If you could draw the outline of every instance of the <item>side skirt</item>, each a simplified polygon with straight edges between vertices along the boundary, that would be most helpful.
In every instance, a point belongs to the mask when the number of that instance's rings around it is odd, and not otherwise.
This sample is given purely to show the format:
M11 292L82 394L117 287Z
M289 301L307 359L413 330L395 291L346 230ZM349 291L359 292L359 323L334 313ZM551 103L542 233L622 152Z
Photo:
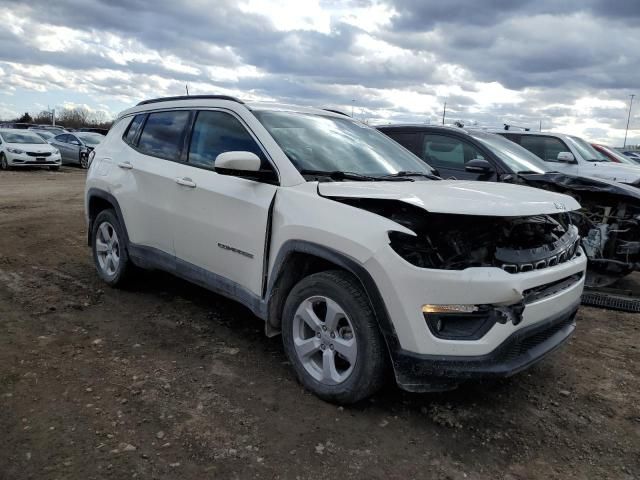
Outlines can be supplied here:
M129 243L128 248L129 255L135 264L143 268L162 270L216 293L243 304L251 310L253 314L266 321L267 315L266 302L259 296L238 284L228 279L152 247L136 245Z

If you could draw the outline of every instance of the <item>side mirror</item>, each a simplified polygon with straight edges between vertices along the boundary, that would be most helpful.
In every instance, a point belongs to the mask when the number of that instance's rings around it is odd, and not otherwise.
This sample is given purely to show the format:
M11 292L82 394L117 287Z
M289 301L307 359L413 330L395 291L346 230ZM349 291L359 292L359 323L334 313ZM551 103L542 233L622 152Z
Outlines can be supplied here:
M494 172L494 170L490 162L485 159L476 158L469 161L465 164L465 170L468 172L482 174L486 174Z
M558 162L562 162L571 163L575 161L575 159L574 155L570 152L559 152L557 156L557 160Z
M237 175L248 172L258 172L260 169L261 161L257 155L251 152L245 151L231 151L219 154L216 158L214 165L217 173L229 175Z

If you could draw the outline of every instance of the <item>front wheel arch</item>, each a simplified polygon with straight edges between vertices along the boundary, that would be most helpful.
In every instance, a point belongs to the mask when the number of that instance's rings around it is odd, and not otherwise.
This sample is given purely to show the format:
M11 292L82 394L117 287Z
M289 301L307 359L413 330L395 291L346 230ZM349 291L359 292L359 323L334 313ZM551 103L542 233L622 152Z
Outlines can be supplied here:
M283 244L277 255L272 273L266 289L267 309L266 329L269 336L277 335L280 331L284 304L291 289L304 277L317 272L328 270L343 270L353 275L361 285L370 302L391 358L394 352L400 349L398 337L381 294L375 282L367 270L357 261L341 253L323 245L301 240L289 240Z

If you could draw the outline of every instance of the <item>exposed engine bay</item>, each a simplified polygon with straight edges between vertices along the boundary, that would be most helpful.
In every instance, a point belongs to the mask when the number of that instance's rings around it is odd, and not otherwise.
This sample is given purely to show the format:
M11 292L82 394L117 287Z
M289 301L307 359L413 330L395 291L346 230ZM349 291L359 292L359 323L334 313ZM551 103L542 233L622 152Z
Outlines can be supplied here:
M550 267L569 260L579 253L579 239L578 228L572 224L572 216L568 213L522 217L500 217L431 213L409 204L393 200L343 198L335 200L384 216L416 233L414 236L399 232L390 232L390 246L405 260L418 267L452 270L460 270L471 267L499 267L510 273L524 272Z
M593 179L589 179L558 174L550 173L542 175L524 175L528 185L570 195L581 204L582 209L570 213L573 222L578 228L581 238L581 244L589 260L586 285L590 287L604 287L612 284L620 278L640 268L640 188Z

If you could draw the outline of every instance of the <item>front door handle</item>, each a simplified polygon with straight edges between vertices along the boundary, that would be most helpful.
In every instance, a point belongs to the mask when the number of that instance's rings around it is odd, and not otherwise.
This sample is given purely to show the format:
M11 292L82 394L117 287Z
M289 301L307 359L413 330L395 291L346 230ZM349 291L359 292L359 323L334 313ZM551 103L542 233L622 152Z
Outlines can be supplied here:
M133 165L129 162L120 162L117 164L119 168L126 169L128 170L133 169Z
M193 180L187 177L182 177L184 178L177 178L175 179L176 183L182 186L188 187L190 188L194 188L196 187L196 183L192 181Z

